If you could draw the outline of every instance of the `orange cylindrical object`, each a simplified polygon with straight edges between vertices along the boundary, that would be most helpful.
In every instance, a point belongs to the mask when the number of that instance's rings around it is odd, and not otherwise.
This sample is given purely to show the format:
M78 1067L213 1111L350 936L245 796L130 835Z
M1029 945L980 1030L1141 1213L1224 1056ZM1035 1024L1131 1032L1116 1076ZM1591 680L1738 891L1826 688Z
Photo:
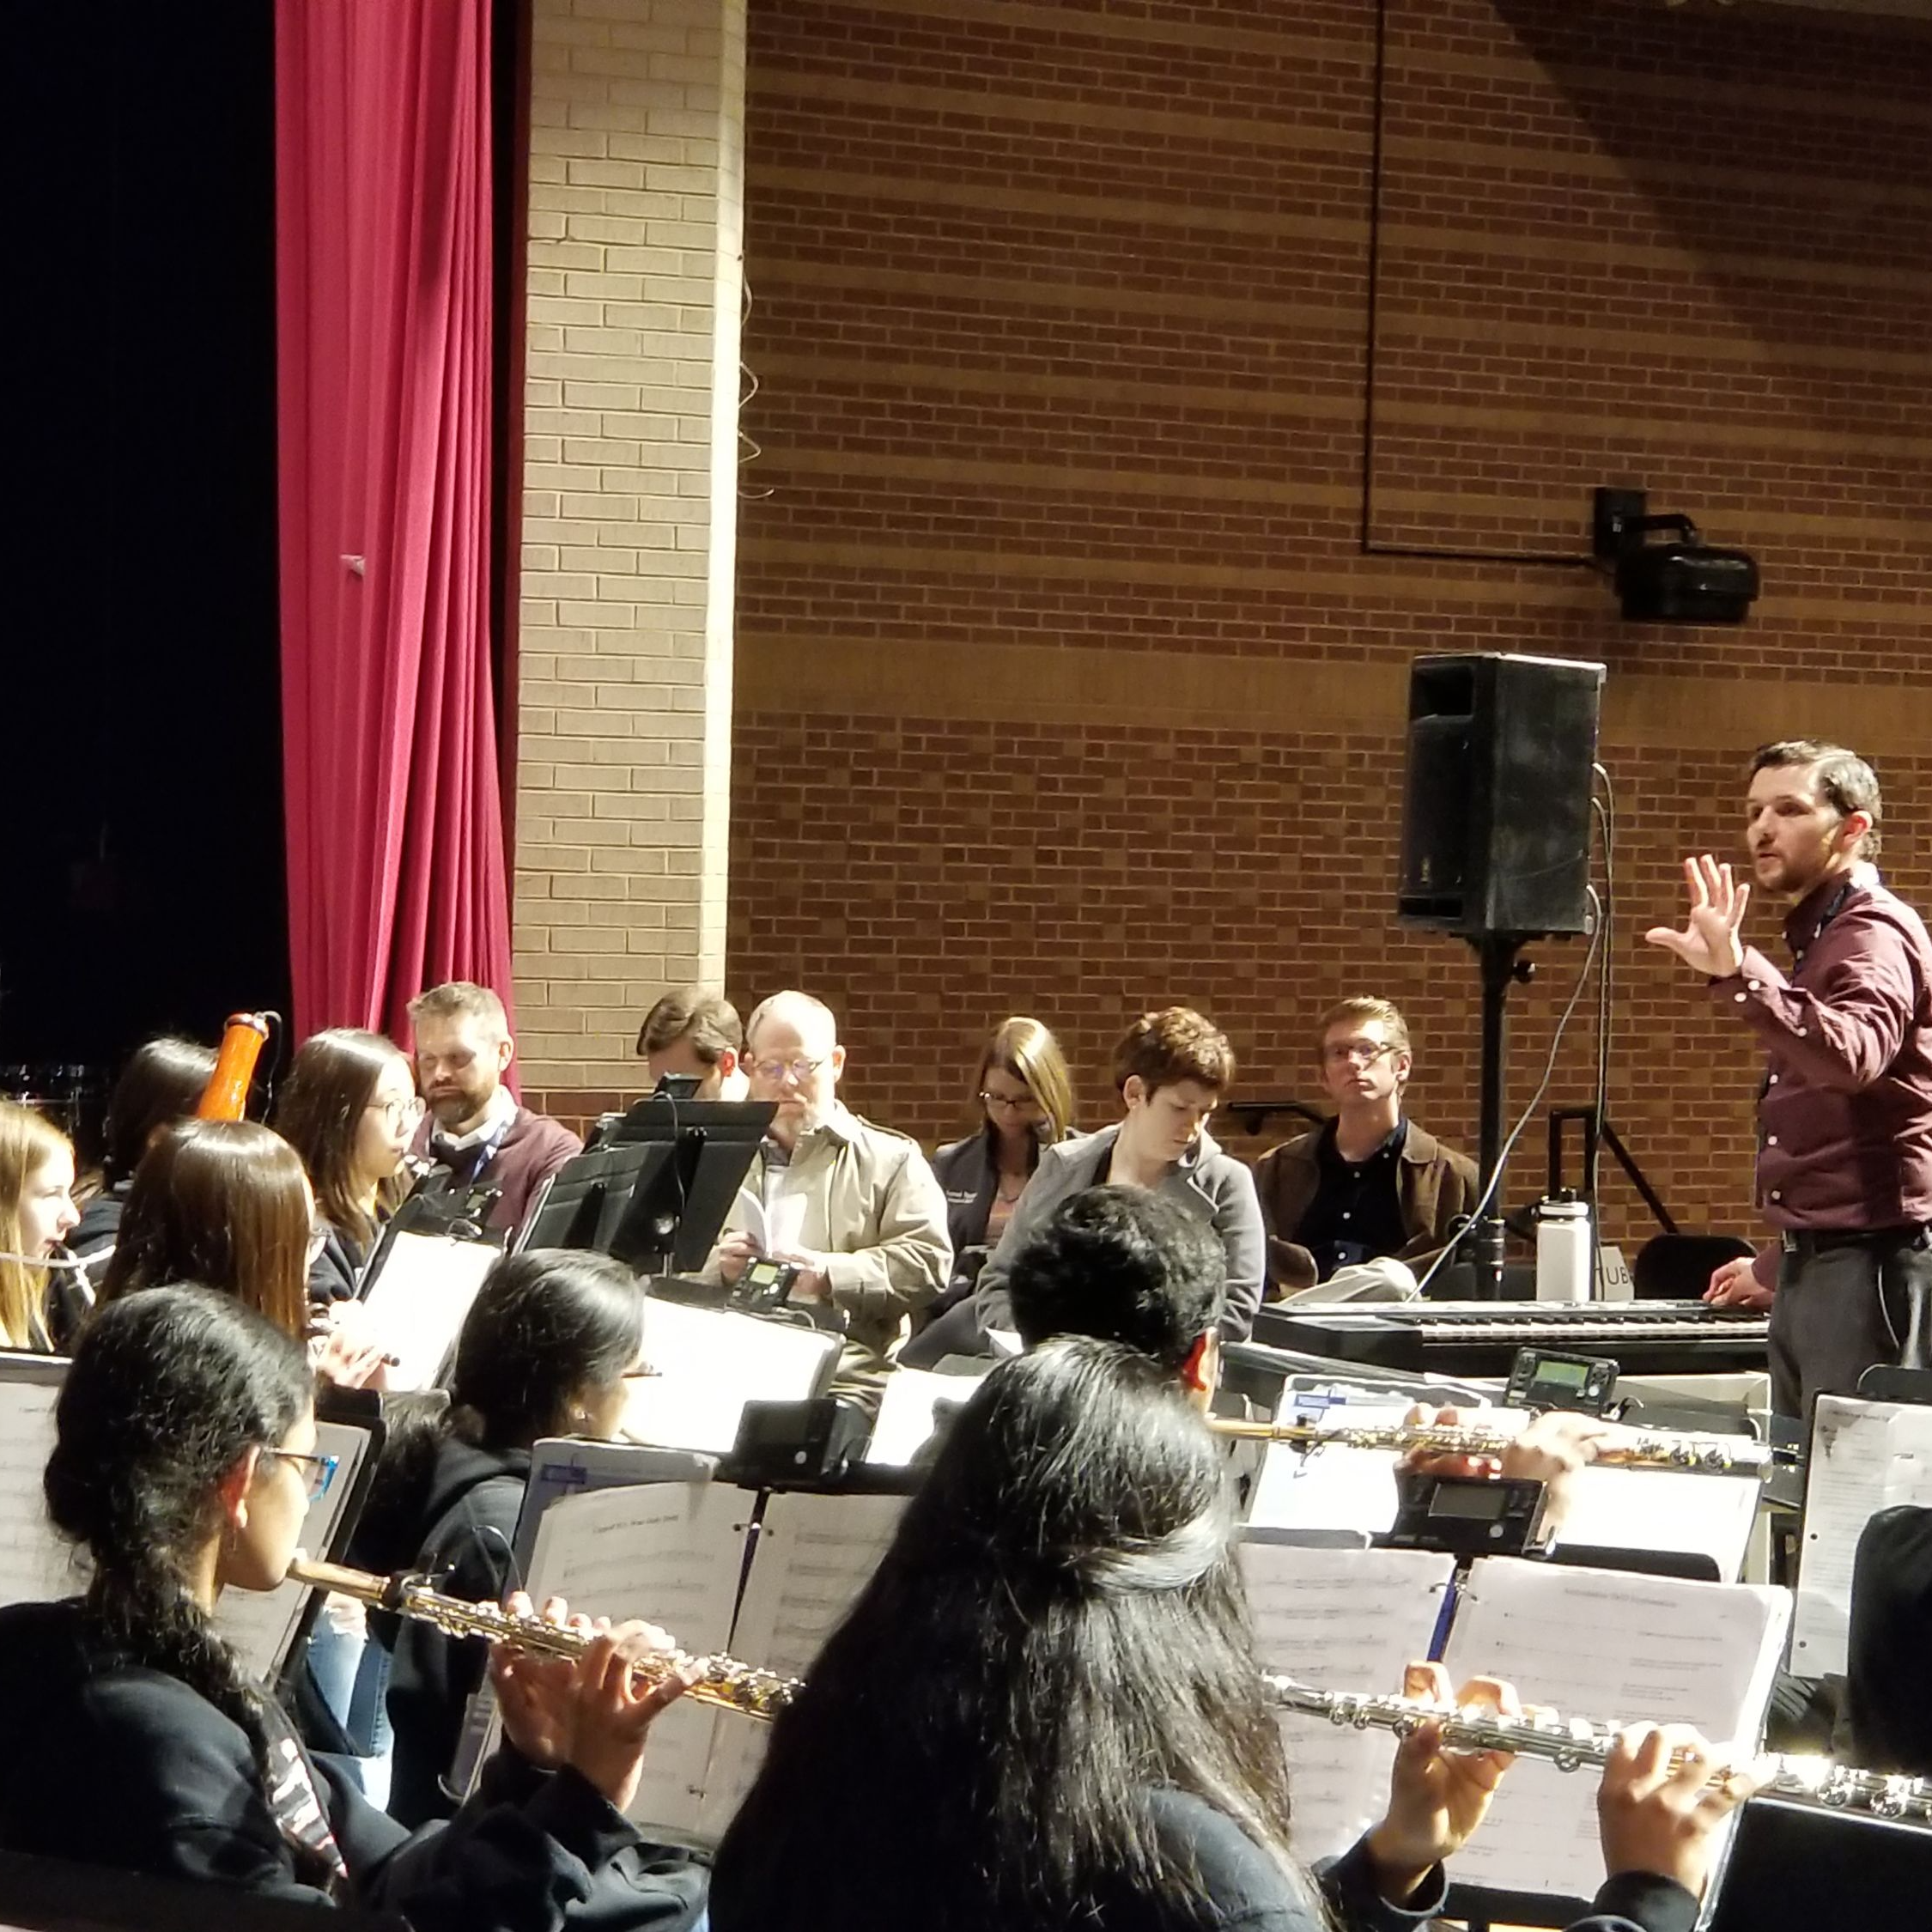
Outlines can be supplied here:
M197 1119L244 1120L255 1066L270 1030L267 1017L258 1013L231 1014L226 1025L215 1069L195 1110Z

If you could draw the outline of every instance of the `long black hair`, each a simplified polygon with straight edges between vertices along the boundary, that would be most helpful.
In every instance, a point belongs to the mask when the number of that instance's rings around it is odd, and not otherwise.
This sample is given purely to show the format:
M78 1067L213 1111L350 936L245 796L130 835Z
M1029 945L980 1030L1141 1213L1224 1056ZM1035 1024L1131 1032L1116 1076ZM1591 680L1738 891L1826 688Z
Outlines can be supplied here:
M629 1267L608 1256L585 1250L532 1249L497 1261L485 1278L460 1330L447 1402L435 1395L398 1399L385 1405L387 1437L355 1540L356 1558L380 1570L398 1569L416 1560L440 1444L451 1437L491 1452L528 1448L541 1437L570 1433L572 1399L582 1388L612 1382L635 1363L641 1343L646 1288Z
M57 1443L44 1471L44 1494L54 1527L86 1550L93 1569L82 1609L91 1637L111 1656L164 1673L187 1684L243 1728L265 1774L266 1740L256 1694L247 1686L237 1659L191 1596L187 1568L219 1520L218 1484L251 1448L278 1445L313 1405L313 1379L303 1347L232 1297L201 1287L173 1286L137 1291L100 1309L82 1330L56 1406Z
M1198 1897L1199 1874L1158 1839L1149 1795L1163 1786L1194 1794L1227 1816L1291 1875L1285 1770L1278 1732L1265 1704L1231 1547L1232 1518L1221 1455L1172 1375L1118 1343L1066 1337L994 1368L962 1413L873 1579L810 1670L806 1692L776 1723L762 1771L719 1849L711 1902L717 1932L815 1932L890 1924L914 1932L1066 1928L1103 1912L1109 1899ZM867 1846L863 1858L823 1859L856 1826Z

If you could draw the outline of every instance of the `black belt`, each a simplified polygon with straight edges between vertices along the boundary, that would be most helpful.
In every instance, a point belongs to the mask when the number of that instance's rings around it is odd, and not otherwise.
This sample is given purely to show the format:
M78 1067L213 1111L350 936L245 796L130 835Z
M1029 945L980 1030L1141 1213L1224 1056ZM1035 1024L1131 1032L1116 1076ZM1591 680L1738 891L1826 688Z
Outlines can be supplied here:
M1802 1255L1853 1247L1902 1247L1923 1237L1926 1231L1923 1224L1911 1224L1881 1229L1853 1230L1788 1230L1781 1231L1779 1240L1783 1254Z

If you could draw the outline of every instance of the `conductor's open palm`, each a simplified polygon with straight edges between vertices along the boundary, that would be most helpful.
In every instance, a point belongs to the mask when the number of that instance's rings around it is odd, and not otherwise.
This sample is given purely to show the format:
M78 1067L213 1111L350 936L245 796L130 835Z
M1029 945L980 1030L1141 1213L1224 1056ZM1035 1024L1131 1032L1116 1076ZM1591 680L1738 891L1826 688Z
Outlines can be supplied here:
M1749 899L1750 885L1735 882L1730 865L1719 865L1710 854L1684 860L1689 901L1686 928L1655 927L1645 933L1647 942L1672 951L1692 969L1714 978L1728 977L1741 970L1743 949L1740 932Z

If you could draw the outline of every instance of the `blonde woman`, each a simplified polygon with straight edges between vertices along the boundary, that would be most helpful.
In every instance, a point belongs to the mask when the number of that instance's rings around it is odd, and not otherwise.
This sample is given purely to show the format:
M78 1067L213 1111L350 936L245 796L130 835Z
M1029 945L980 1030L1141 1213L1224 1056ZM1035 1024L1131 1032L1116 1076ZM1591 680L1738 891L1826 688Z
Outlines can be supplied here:
M72 1196L76 1172L73 1150L67 1138L37 1113L12 1103L0 1101L0 1347L50 1352L54 1342L49 1320L48 1264L79 1220Z

